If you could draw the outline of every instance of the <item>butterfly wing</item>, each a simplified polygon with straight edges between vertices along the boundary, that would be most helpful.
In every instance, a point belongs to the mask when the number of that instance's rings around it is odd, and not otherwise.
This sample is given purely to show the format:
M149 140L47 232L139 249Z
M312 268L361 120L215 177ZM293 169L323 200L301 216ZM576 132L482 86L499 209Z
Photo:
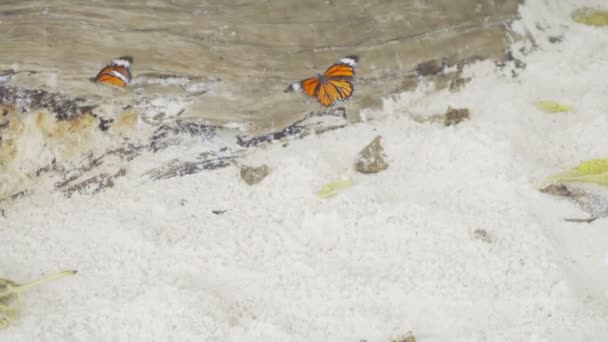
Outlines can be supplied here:
M127 83L129 83L132 77L131 74L131 69L133 62L133 57L129 56L123 56L113 60L111 64L113 66L123 67L124 74L127 78Z
M315 97L321 80L317 77L312 77L314 78L309 78L302 81L296 82L289 85L285 92L302 92L312 97Z
M334 104L338 95L335 89L327 84L328 83L326 83L321 86L317 95L317 97L319 101L323 106L328 107Z
M109 65L102 69L95 78L96 82L103 84L110 85L118 86L124 88L127 84L129 80L128 74L125 68L123 67Z
M306 94L312 97L316 95L319 90L320 86L320 79L316 77L314 78L310 78L306 79L301 82L302 87L302 91Z
M351 81L356 72L356 69L358 65L359 56L349 56L341 59L336 63L328 68L324 74L325 78L349 78Z
M96 78L96 82L102 84L106 85L117 86L121 88L125 88L127 84L126 83L119 73L115 72L112 72L108 73L104 73L100 75Z
M133 61L132 57L128 56L124 56L114 60L100 71L95 78L95 81L101 84L116 86L123 88L125 88L131 79L131 73L130 69Z
M356 72L356 68L358 64L358 56L349 56L341 59L335 64L329 67L323 75L326 81L322 83L321 88L318 93L318 98L321 104L327 107L331 106L339 101L344 101L348 99L352 96L354 90L353 83L354 76Z
M351 80L329 79L326 86L334 87L338 95L339 101L343 101L349 99L353 94L354 89L353 84Z
M349 99L352 95L353 91L353 87L351 82L346 80L328 80L324 83L321 83L317 96L318 99L321 104L326 107L330 107L339 101L343 101Z
M341 59L335 64L329 67L321 77L317 77L309 78L299 82L293 83L286 89L286 92L302 92L312 97L316 97L321 104L326 107L332 106L338 101L343 101L349 99L353 93L353 81L358 63L358 56L349 56Z

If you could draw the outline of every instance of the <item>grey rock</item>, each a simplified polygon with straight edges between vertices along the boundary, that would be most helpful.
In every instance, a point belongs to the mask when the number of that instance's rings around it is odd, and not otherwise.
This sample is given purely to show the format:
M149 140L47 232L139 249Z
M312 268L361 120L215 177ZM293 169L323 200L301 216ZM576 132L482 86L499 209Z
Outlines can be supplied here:
M458 124L465 120L468 120L470 117L470 112L468 108L464 108L456 109L449 107L445 115L444 121L444 125L447 126L457 125Z
M477 229L473 232L473 236L476 240L477 239L486 243L491 243L492 241L491 237L488 232L484 229Z
M606 217L608 216L608 192L604 186L588 183L566 183L562 184L552 184L539 190L542 192L553 195L567 198L573 201L578 205L580 209L588 213L591 216L588 218L565 218L564 220L569 222L586 223L590 223L599 218Z
M378 136L373 139L373 141L362 150L361 150L357 156L357 159L355 163L355 170L361 173L366 174L371 174L380 172L388 168L389 164L385 161L385 157L384 150L382 144L382 136Z
M249 185L253 185L258 183L262 181L270 172L270 168L266 165L262 165L258 167L253 167L249 166L241 165L240 172L241 178Z

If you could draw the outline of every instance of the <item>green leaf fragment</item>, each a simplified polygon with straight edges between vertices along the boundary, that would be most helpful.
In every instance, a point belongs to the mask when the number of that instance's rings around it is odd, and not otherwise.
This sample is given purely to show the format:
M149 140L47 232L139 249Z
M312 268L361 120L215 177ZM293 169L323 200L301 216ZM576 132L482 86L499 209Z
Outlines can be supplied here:
M571 14L572 18L575 22L590 26L600 27L604 26L608 26L608 10L601 10L589 8L581 8L576 10Z
M328 183L322 186L317 195L322 198L330 198L336 196L340 191L350 187L353 185L352 177L348 176L349 177L343 177L337 180Z
M21 297L23 292L30 289L49 282L55 280L78 273L74 270L60 272L46 276L32 282L24 284L20 284L8 279L0 279L0 330L9 326L12 322L18 318L21 308Z
M561 173L552 176L548 179L551 183L568 182L577 182L592 183L600 185L608 185L608 159L593 159L581 163L576 167Z
M540 110L547 113L552 113L567 112L572 110L573 108L571 106L567 105L560 104L554 101L550 101L542 100L536 103L536 107Z
M577 175L591 175L603 173L608 172L608 159L593 159L588 161L583 162L575 168Z

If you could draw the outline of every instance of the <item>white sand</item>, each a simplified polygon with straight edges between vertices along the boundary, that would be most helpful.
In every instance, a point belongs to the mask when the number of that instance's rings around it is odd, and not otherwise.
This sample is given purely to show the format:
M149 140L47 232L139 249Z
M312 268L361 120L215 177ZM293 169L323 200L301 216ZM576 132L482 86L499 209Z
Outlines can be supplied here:
M115 188L94 196L35 195L15 202L8 219L0 219L0 275L23 281L60 269L78 269L80 274L28 292L20 320L0 334L0 341L389 341L412 331L419 341L608 341L608 218L589 224L567 223L562 218L587 216L574 203L536 191L541 179L587 159L608 156L608 28L589 28L574 23L567 17L577 1L553 1L524 7L520 27L532 30L540 46L523 60L528 66L514 79L509 69L501 70L486 62L468 69L474 80L460 93L410 93L386 102L385 111L370 115L384 118L281 146L277 144L251 154L245 162L271 165L272 175L252 188L240 180L236 167L152 183L133 176L121 179ZM354 175L355 185L331 199L319 199L315 193L321 185L338 177L352 166L355 154L376 135L382 134L391 167L376 175ZM470 108L472 119L454 127L414 122L407 113L430 115L443 113L448 106ZM538 99L557 100L575 107L571 113L546 114L533 107ZM492 240L488 243L474 237L476 229L484 229ZM550 45L546 37L563 34L563 43ZM135 164L131 174L146 171ZM221 216L211 210L228 210Z

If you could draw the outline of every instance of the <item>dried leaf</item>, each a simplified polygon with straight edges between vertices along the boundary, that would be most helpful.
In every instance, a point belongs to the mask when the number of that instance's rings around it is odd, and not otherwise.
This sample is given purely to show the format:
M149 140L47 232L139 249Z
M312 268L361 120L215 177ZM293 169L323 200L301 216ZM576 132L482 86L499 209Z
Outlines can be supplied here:
M322 198L330 198L336 196L340 191L350 187L353 185L352 177L349 175L328 183L322 186L317 195Z
M603 26L608 26L608 10L600 10L589 8L581 8L576 10L572 14L572 18L575 22L590 26L602 27Z
M581 163L576 167L561 173L552 176L548 178L549 183L572 182L577 182L592 183L600 185L608 185L608 159L593 159Z
M21 308L21 297L23 292L30 289L54 280L78 273L74 270L68 270L46 276L32 282L24 284L20 284L8 279L0 279L0 329L3 329L9 326L12 322L18 318Z
M567 105L560 104L556 102L547 100L541 100L536 103L536 107L540 110L547 113L554 113L567 112L572 110L573 108L571 106Z

